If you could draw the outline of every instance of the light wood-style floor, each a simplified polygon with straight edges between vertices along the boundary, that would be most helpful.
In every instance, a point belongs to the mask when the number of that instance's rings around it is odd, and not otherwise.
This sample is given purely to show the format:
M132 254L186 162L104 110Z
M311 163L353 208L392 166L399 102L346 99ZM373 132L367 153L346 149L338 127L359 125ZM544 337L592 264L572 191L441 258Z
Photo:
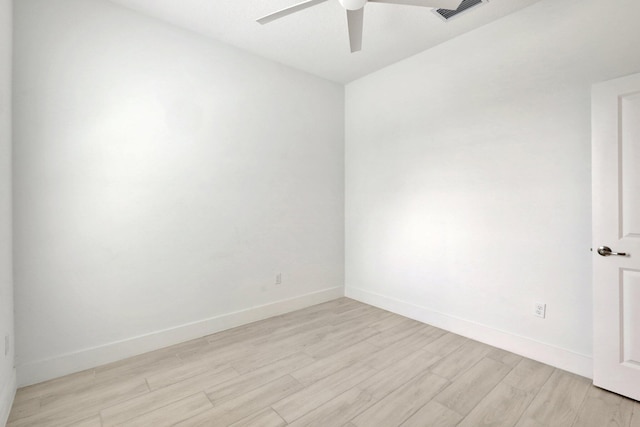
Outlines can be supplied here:
M640 404L593 387L589 380L373 307L345 298L336 300L48 382L19 389L8 426L210 426L259 427L297 426L428 427L449 426L472 427L487 426L640 427Z

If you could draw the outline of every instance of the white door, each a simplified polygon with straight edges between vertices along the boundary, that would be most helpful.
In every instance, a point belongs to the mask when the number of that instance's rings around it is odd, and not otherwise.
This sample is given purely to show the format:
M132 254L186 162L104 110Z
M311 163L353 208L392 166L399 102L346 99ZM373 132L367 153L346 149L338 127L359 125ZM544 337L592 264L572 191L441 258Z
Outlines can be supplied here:
M592 178L593 230L594 341L594 385L640 401L640 73L595 85L592 92ZM598 249L604 246L610 248L611 254L605 249Z

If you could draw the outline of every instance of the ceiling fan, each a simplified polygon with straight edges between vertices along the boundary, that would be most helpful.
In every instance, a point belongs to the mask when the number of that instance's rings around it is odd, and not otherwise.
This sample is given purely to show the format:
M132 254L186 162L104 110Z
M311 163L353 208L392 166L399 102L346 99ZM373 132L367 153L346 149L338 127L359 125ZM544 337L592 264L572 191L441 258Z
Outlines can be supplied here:
M442 9L455 10L463 0L338 0L347 13L348 30L349 34L351 53L361 51L362 43L363 23L364 7L367 2L417 6ZM307 0L257 19L257 23L265 24L321 3L326 2L330 0Z

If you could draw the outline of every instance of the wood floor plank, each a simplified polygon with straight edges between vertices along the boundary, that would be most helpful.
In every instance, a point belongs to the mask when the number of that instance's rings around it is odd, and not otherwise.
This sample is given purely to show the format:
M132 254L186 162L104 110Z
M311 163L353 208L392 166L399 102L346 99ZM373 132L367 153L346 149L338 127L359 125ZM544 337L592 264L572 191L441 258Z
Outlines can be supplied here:
M533 399L536 394L523 391L506 384L500 383L488 394L479 403L457 427L503 427L514 426L520 418Z
M512 368L499 362L490 359L484 358L478 362L478 363L458 377L454 382L435 398L436 401L465 416L507 375Z
M345 425L349 421L378 401L382 397L376 397L369 392L358 387L355 387L351 389L311 411L289 424L292 427L316 427L339 426Z
M150 389L153 391L178 383L186 379L208 374L224 371L230 369L234 369L228 364L221 364L217 361L209 359L202 360L187 364L183 364L158 372L149 373L145 377Z
M561 427L640 427L640 404L592 387L588 380L522 357L347 298L339 299L270 318L57 379L18 390L7 427L110 427L116 425L155 425L262 427L301 426L387 427L400 424L404 427L485 427L490 426Z
M230 346L241 344L245 345L250 344L254 341L263 339L266 335L270 335L272 332L268 329L255 327L251 329L244 329L233 332L224 331L207 337L207 347L210 349L218 349ZM187 349L176 353L178 354L187 354L199 349Z
M190 418L209 409L214 407L203 392L190 396L150 412L124 422L118 425L125 427L146 427L150 426L159 427L169 427L179 422Z
M442 377L453 380L462 374L473 366L491 351L491 347L475 341L467 340L464 344L437 362L431 369L432 372Z
M205 391L209 398L216 406L224 402L238 397L245 393L267 384L283 376L310 365L316 360L304 353L296 353L296 354L286 357L277 361L272 364L208 388Z
M583 403L577 418L574 424L577 427L625 427L630 425L634 409L633 402L620 396L593 386L591 386Z
M352 420L351 422L359 427L369 427L375 425L382 425L390 427L399 425L411 416L449 384L449 381L430 372L425 372L395 390Z
M36 414L40 409L40 398L20 399L16 396L14 403L11 410L8 421L10 422Z
M294 336L300 337L312 333L313 336L322 335L341 326L346 325L350 327L355 327L359 323L365 324L368 320L363 318L371 315L377 318L388 316L389 313L362 304L351 308L349 311L338 314L322 312L316 312L302 318L289 319L286 315L282 316L283 320L276 325L271 322L269 322L267 327L253 330L256 337L244 337L243 342L250 342L255 345L269 344L275 341L281 341Z
M266 366L270 365L287 356L291 356L305 349L303 345L297 345L294 343L285 344L280 345L273 345L261 347L253 347L253 351L248 354L239 357L229 363L235 370L241 374L244 374Z
M468 339L456 334L450 333L446 333L437 339L426 345L423 349L424 350L429 352L443 357L448 355L459 348L468 341Z
M345 320L340 317L335 318L328 323L333 328L333 332L342 335L354 330L366 328L374 329L377 333L381 332L377 328L373 328L372 325L376 325L381 321L388 318L393 315L387 312L378 310L373 311L369 310L365 312L361 312L358 316L351 319Z
M268 408L264 410L241 420L231 425L230 427L283 427L288 425L272 408Z
M313 410L289 425L298 427L305 426L313 426L322 427L343 425L398 388L420 374L426 372L433 363L438 360L438 356L418 350L401 360L387 367L355 387L342 394Z
M401 425L401 427L452 427L457 426L463 418L460 414L433 400L421 408Z
M296 350L304 350L320 342L333 342L339 337L350 334L354 330L365 328L372 318L380 317L380 312L374 312L364 314L360 313L358 317L347 322L342 322L339 324L333 324L337 321L338 317L334 317L330 322L326 319L320 318L305 324L294 324L289 327L283 329L264 331L260 331L260 336L250 340L244 339L245 343L249 343L261 349L260 354L266 350L286 348ZM369 306L368 311L369 312L373 309Z
M21 388L17 390L15 400L18 404L32 399L64 394L71 393L78 387L89 385L94 383L95 379L95 369L90 369L44 382L37 384Z
M109 382L115 379L128 378L143 378L152 373L161 372L165 370L180 366L182 363L175 354L168 355L161 352L158 355L153 352L127 359L122 361L98 367L95 370L95 383Z
M293 338L300 338L322 337L331 330L335 329L335 325L330 324L329 319L321 317L309 322L298 324L294 324L280 329L276 331L259 331L260 335L250 340L245 340L245 342L249 342L255 346L269 345L274 342L287 342L288 339Z
M382 322L395 315L393 313L370 306L364 306L370 309L365 312L363 310L362 314L366 315L366 319L369 327L372 327L380 322ZM330 323L333 325L339 326L350 320L343 315L339 315ZM360 319L363 316L360 316L356 318L354 317L352 320ZM373 328L377 330L379 329Z
M242 333L248 330L254 330L271 331L282 327L286 327L297 324L302 324L313 321L319 318L329 319L335 316L334 310L338 307L347 307L342 310L350 310L362 304L348 299L343 304L335 300L276 316L244 325L239 326L230 330L232 334ZM226 334L228 331L223 331L222 334Z
M68 427L102 427L102 425L101 420L99 416L95 416L69 425Z
M284 327L296 324L300 324L312 321L319 318L323 318L327 320L332 319L341 314L366 305L356 301L343 298L343 302L336 300L287 313L254 323L259 327L265 327L269 328L278 327Z
M377 401L381 399L417 376L429 370L431 366L439 360L439 357L423 351L418 350L407 357L380 371L362 383L357 386L368 393Z
M347 390L355 386L371 376L375 371L366 367L355 366L346 368L320 380L305 388L288 396L272 405L272 407L286 422L291 422L300 417Z
M364 357L380 350L378 347L363 341L364 342L358 342L349 347L317 361L312 364L291 373L292 376L306 386L311 384L325 377L357 362Z
M544 424L532 419L528 418L526 419L522 419L517 423L517 427L549 427L548 425Z
M49 426L66 425L99 415L100 408L104 405L114 405L147 394L149 391L145 379L125 379L121 381L114 380L108 384L102 384L80 387L73 393L66 394L61 397L51 397L46 406L42 406L40 411L33 415L10 422L8 425L13 427L30 426Z
M206 337L200 338L172 345L152 352L169 356L174 356L180 353L182 353L195 350L199 348L205 347L209 345L209 343Z
M546 382L552 374L554 370L554 368L532 360L525 358L521 360L507 376L504 380L504 383L512 386L526 392L537 392Z
M590 386L590 381L585 378L559 370L555 370L548 380L538 393L534 400L524 414L517 426L522 427L527 422L533 421L543 425L563 427L571 426L577 415L580 407Z
M634 404L634 408L632 418L630 423L630 427L640 427L640 403L636 402Z
M423 324L414 333L403 338L394 343L394 346L400 346L409 345L414 347L417 349L423 349L427 346L447 333L446 331L432 326Z
M412 335L421 329L422 325L418 322L407 318L407 321L399 324L386 330L374 335L370 338L367 339L367 341L379 347L387 347L402 339Z
M344 312L335 316L329 323L331 326L338 326L346 324L369 324L383 319L391 315L391 313L371 307L372 306L362 305L352 310Z
M335 314L341 314L345 312L350 311L361 308L373 308L372 306L344 297L346 298L341 298L341 304L335 304L335 307L331 309L331 312Z
M380 333L373 328L365 327L366 328L361 328L343 331L339 331L333 334L329 334L320 341L310 345L304 351L316 358L324 358L350 347L356 343L366 340Z
M178 353L177 358L183 363L203 362L207 359L212 359L213 361L217 361L221 364L227 364L240 357L245 357L251 354L255 351L255 347L250 343L240 341L235 343L219 347L214 343L201 347Z
M163 407L190 396L216 384L222 383L238 376L238 374L234 369L229 368L222 371L218 371L189 378L171 385L104 408L100 412L105 427L117 425L122 423L137 416Z
M405 317L392 313L391 315L377 321L376 321L368 326L380 332L383 332L400 324L405 323L410 320Z
M382 370L403 359L412 354L419 352L423 354L426 353L413 346L407 344L403 345L396 343L396 345L384 348L370 354L364 356L358 360L358 363L365 365L377 370ZM432 354L432 360L437 361L440 357Z
M130 390L136 390L140 392L147 392L148 388L144 379L138 377L131 379L127 377L120 378L114 377L107 381L96 382L76 387L70 392L47 396L40 399L40 411L55 410L60 407L76 405L81 401L87 406L95 404L101 404L106 400L117 399L119 393L125 393Z
M289 395L301 390L304 386L288 374L272 382L213 407L213 409L209 410L187 420L174 424L179 427L210 426L226 426L232 424L269 407L274 403Z
M493 348L487 355L486 357L497 361L510 366L514 367L520 363L523 359L523 357L507 351L497 348Z

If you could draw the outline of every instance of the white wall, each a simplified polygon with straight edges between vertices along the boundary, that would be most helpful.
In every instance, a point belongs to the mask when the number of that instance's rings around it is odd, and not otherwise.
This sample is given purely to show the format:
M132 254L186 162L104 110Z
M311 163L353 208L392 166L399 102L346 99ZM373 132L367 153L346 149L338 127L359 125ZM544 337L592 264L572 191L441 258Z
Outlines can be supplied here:
M0 425L4 425L9 413L15 392L15 376L13 343L14 339L13 312L12 244L11 157L11 80L12 58L12 0L0 0ZM5 351L5 336L9 337L9 348Z
M337 297L344 292L344 88L148 18L102 0L20 0L15 6L15 259L18 383L28 384L222 329L233 325ZM275 274L282 273L282 285L275 285Z
M640 24L640 3L633 0L618 0L604 7L601 0L544 0L524 10L349 84L346 91L346 294L584 375L591 376L592 335L590 185L590 88L593 83L640 71ZM546 320L533 316L534 300L548 303Z

